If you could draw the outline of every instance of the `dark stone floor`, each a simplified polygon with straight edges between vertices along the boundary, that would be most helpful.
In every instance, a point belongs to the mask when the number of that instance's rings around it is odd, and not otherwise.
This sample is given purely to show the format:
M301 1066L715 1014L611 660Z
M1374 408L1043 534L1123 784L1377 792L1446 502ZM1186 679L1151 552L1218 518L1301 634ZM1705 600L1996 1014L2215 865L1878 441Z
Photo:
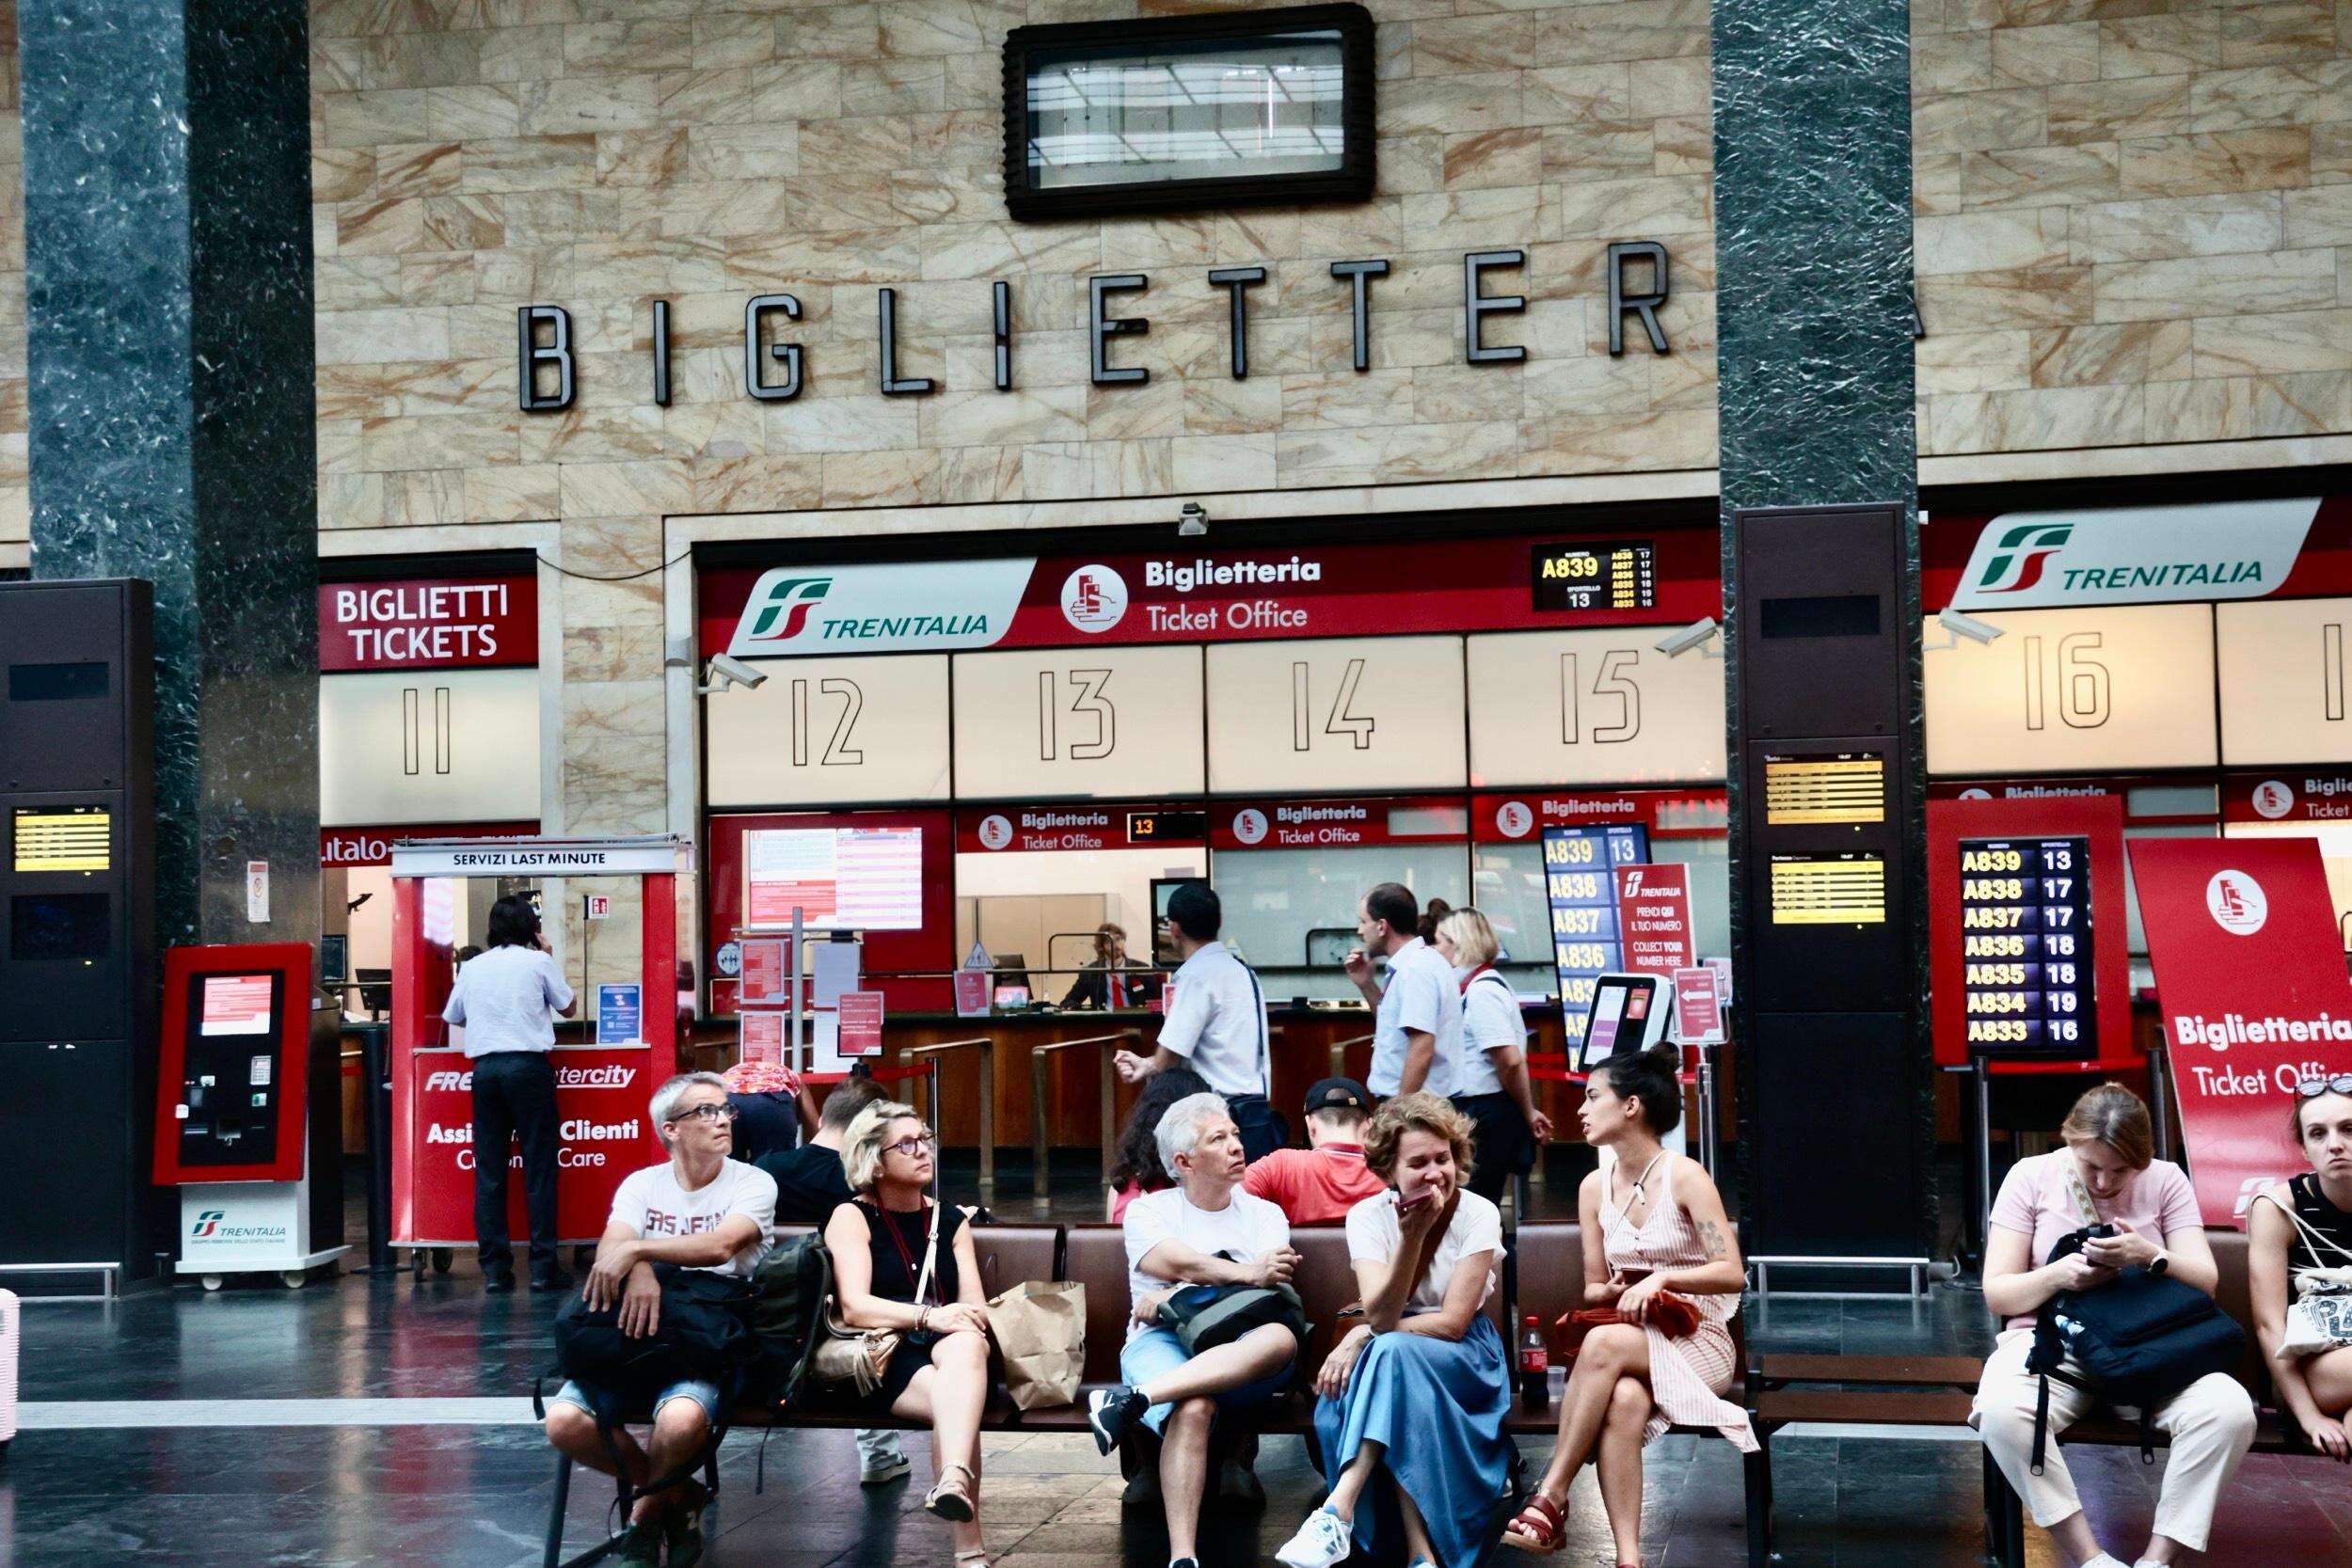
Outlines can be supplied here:
M0 1564L34 1567L405 1564L523 1568L539 1560L553 1466L527 1416L512 1424L407 1425L405 1407L374 1405L342 1427L126 1425L105 1430L26 1430L0 1460ZM26 1303L21 1395L26 1402L471 1399L516 1396L547 1359L548 1298L484 1296L469 1258L450 1276L423 1281L349 1275L295 1292L273 1283L151 1292L113 1306ZM1980 1563L1979 1454L1972 1441L1783 1436L1774 1443L1782 1560L1792 1568L1956 1568ZM767 1444L765 1491L754 1495L756 1441L741 1436L728 1446L711 1563L779 1568L947 1567L946 1530L915 1510L930 1466L919 1453L911 1482L862 1492L847 1434L779 1433ZM992 1543L1014 1568L1161 1568L1166 1544L1155 1511L1122 1518L1116 1468L1081 1437L991 1438L984 1507ZM2352 1562L2352 1488L2344 1470L2312 1463L2254 1460L2226 1497L2213 1562L2274 1566ZM1670 1436L1648 1450L1646 1550L1650 1568L1724 1568L1744 1561L1740 1460L1726 1443ZM1981 1349L1991 1333L1975 1294L1947 1285L1928 1300L1777 1300L1751 1316L1752 1334L1772 1347L1816 1350ZM1258 1466L1271 1498L1265 1515L1214 1518L1204 1563L1271 1563L1271 1554L1321 1493L1297 1441L1269 1440ZM2097 1528L2127 1555L2145 1537L2156 1476L2130 1453L2101 1449L2073 1458ZM1563 1565L1613 1561L1590 1475L1579 1481ZM567 1535L576 1551L598 1532L611 1494L591 1478L574 1486ZM2045 1538L2030 1533L2034 1568L2057 1561ZM1079 1218L1090 1195L1074 1187L1061 1208Z

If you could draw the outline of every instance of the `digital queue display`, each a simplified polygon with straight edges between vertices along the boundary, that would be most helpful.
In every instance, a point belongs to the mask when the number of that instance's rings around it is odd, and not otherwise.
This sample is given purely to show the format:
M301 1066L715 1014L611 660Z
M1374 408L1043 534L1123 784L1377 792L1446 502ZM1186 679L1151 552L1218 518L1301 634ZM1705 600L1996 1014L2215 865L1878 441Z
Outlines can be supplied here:
M1970 1053L2081 1055L2096 1050L2092 951L2090 865L2086 837L1959 839L1963 1009L1967 1048Z
M1617 541L1534 546L1532 562L1533 608L1538 611L1622 610L1647 610L1655 607L1656 573L1653 546L1647 542Z
M1613 871L1618 865L1649 862L1648 829L1633 824L1547 826L1541 835L1547 897L1567 1054L1571 1061L1581 1060L1584 1035L1598 975L1624 968Z

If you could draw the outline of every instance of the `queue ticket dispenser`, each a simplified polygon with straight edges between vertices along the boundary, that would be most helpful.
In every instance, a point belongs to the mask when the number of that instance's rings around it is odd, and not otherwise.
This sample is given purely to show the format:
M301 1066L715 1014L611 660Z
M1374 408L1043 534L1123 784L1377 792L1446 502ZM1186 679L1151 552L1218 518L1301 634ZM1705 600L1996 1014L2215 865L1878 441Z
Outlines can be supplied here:
M166 954L152 1177L157 1184L181 1186L178 1274L201 1275L208 1290L234 1273L269 1272L299 1285L308 1270L342 1255L340 1120L330 1098L341 1067L332 1031L313 1029L311 949L305 942L171 948ZM321 1115L311 1117L313 1097L329 1101Z
M1670 978L1653 974L1613 972L1597 975L1583 1030L1582 1070L1589 1072L1612 1056L1638 1053L1662 1041L1673 1014L1674 985ZM1678 1153L1686 1151L1685 1117L1661 1138L1662 1147Z

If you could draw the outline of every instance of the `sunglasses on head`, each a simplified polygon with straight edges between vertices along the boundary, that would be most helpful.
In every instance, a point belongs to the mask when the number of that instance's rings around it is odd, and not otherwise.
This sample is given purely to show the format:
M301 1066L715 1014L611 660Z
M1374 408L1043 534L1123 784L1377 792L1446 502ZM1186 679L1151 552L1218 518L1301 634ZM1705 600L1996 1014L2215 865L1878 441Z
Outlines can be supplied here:
M2295 1091L2298 1099L2315 1098L2328 1094L2352 1095L2352 1074L2340 1074L2331 1077L2304 1079L2298 1082Z

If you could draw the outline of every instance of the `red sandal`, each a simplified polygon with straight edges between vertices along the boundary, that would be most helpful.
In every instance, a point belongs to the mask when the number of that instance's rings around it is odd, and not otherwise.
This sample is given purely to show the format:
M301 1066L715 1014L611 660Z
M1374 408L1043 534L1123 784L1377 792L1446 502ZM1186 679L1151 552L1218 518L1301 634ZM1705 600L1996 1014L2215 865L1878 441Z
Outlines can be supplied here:
M1565 1508L1538 1493L1532 1496L1503 1533L1502 1544L1533 1555L1550 1555L1559 1551L1563 1544L1565 1519Z

